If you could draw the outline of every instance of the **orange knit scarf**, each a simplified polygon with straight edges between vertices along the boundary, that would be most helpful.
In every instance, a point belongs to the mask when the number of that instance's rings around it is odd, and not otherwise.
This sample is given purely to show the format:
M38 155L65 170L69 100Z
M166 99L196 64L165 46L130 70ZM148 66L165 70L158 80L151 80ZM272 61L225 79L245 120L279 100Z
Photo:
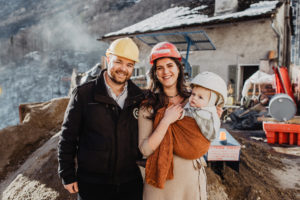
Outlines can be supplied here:
M185 117L181 120L179 120L169 126L165 135L159 147L148 158L146 163L145 174L147 183L154 186L158 188L163 188L166 180L173 179L173 153L183 158L192 160L199 158L205 154L208 150L210 143L202 134L196 122L193 118L189 117ZM166 107L162 107L164 108L159 109L155 117L154 122L154 130L158 125L161 119L163 118Z

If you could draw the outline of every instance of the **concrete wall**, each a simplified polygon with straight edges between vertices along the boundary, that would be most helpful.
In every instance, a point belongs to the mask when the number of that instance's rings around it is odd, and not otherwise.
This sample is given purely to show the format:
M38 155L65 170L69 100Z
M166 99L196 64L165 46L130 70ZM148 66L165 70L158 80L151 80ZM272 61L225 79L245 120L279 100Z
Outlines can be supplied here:
M149 56L151 51L151 47L147 45L139 40L135 38L133 38L137 45L138 45L140 52L140 62L136 64L136 67L146 68L144 70L146 73L148 69L149 71L150 66L149 61Z
M205 51L195 52L189 56L191 65L200 65L200 71L213 71L219 74L227 81L228 75L228 66L233 65L239 66L244 64L248 65L253 64L259 65L260 59L266 59L269 51L274 49L276 52L277 42L275 32L271 28L271 24L270 20L245 22L222 26L211 28L203 28L217 49L213 51Z

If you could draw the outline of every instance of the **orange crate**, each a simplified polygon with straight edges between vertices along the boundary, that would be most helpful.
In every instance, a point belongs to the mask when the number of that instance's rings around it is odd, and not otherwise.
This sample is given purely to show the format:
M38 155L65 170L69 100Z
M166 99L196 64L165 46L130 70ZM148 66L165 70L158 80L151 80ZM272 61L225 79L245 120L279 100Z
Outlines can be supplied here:
M298 124L285 124L281 123L279 124L263 122L263 128L266 134L267 140L268 143L275 144L275 143L282 144L299 145L300 147L300 125Z

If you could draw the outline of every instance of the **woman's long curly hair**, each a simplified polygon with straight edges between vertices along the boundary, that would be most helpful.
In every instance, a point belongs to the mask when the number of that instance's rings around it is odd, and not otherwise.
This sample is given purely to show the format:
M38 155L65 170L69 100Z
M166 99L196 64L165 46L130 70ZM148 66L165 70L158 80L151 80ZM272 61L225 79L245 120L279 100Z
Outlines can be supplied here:
M146 100L141 104L141 107L145 107L152 110L153 111L149 119L154 119L155 116L158 110L167 104L167 95L164 93L163 86L159 81L156 75L157 61L162 58L158 58L160 59L154 60L154 61L149 74L151 80L151 84L149 88L149 90L146 96ZM173 60L179 69L179 73L176 87L179 95L185 99L189 97L190 95L185 84L184 73L183 66L179 59L171 57L167 57Z

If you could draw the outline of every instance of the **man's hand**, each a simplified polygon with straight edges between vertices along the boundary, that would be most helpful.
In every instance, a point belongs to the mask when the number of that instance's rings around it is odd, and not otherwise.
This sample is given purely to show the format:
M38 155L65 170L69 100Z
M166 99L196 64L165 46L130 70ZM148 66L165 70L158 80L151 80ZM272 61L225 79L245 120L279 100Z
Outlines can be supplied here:
M70 184L64 185L64 188L70 192L71 193L77 193L78 191L78 184L79 183L75 182Z

